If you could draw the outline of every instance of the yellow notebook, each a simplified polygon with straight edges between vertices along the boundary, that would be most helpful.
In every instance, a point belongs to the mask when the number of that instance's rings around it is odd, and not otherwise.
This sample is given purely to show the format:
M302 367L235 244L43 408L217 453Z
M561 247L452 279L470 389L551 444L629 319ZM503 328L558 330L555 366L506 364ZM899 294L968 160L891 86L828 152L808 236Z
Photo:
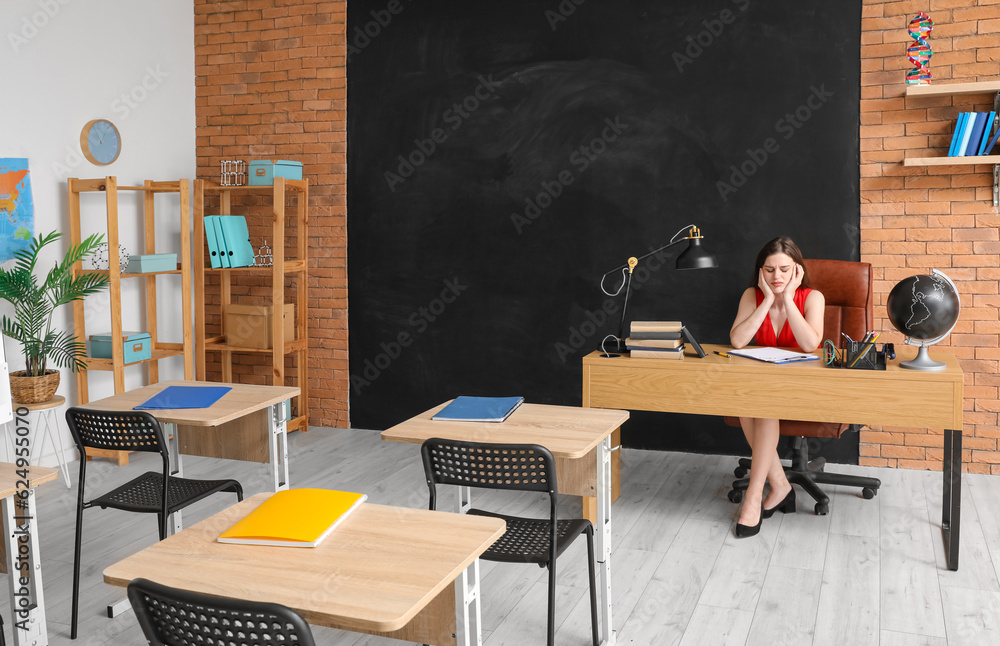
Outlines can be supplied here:
M302 488L284 490L275 493L257 508L218 537L218 542L244 544L299 547L314 547L320 544L346 517L366 500L366 494L320 489Z

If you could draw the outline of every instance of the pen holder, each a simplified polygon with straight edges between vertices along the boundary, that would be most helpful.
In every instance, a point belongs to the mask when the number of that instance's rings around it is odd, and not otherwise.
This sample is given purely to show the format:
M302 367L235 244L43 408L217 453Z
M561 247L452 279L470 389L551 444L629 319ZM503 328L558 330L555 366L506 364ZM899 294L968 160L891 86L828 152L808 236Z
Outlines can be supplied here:
M867 344L857 341L846 341L838 359L834 363L835 367L866 370L886 370L887 355L893 358L894 352L892 343L883 344L880 351L876 344Z

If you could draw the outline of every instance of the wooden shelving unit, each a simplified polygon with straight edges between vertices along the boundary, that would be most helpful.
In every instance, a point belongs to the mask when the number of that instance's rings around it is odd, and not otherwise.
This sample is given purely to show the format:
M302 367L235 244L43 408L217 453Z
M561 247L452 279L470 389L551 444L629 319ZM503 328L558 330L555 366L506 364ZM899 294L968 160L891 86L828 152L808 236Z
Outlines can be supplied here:
M296 380L302 394L293 400L294 417L287 422L287 431L308 430L308 346L307 305L308 261L308 181L275 178L273 186L223 186L204 180L194 180L194 231L195 341L196 373L198 380L207 378L206 352L221 352L221 377L224 382L233 382L233 353L265 354L271 357L271 385L285 385L285 358L291 354L297 357ZM230 215L234 196L258 195L272 197L272 214L268 239L272 244L273 265L265 267L211 268L207 260L204 224L206 195L218 195L218 209L210 214ZM205 281L211 275L217 275L221 284L218 311L221 320L223 308L233 302L233 285L244 277L269 278L271 290L269 301L275 313L279 313L291 294L295 310L295 339L286 341L281 317L277 315L272 318L273 349L263 349L234 346L227 343L224 329L220 335L208 336L207 328ZM294 218L294 258L285 258L286 217ZM291 215L286 213L286 199L287 195L295 195L296 204ZM286 295L285 278L294 277L295 286ZM247 215L248 223L256 216Z
M996 80L971 82L917 85L906 85L905 97L953 96L975 94L994 94L994 108L1000 116L1000 79ZM1000 155L986 155L982 156L949 157L945 156L917 157L905 157L902 165L911 167L989 165L993 165L993 206L1000 206Z
M73 269L73 274L98 273L109 275L110 311L110 327L112 338L112 359L87 358L87 369L77 373L79 404L89 402L88 380L90 371L113 371L114 392L119 394L125 391L125 366L143 364L147 367L148 384L157 383L159 379L159 360L182 355L184 362L184 379L194 379L194 349L191 319L191 285L190 192L188 179L162 182L146 180L142 186L118 186L116 176L94 179L69 178L68 195L71 244L79 244L82 234L81 195L87 193L105 193L106 241L109 247L110 268L106 270L84 270L79 262ZM155 234L155 197L159 194L177 194L179 198L179 214L171 212L170 218L178 223L180 236L179 265L176 270L146 273L121 273L118 253L119 239L118 192L139 192L143 194L142 231L145 254L157 253ZM136 279L141 284L145 303L144 330L151 335L152 357L146 361L125 364L122 334L122 282ZM182 320L171 325L179 325L182 331L182 343L164 343L158 339L157 292L156 280L159 275L179 275L182 295ZM88 339L84 300L73 302L75 334L83 343ZM127 452L92 452L89 456L110 457L123 464L128 462ZM160 254L173 251L160 249ZM104 332L106 327L95 331Z

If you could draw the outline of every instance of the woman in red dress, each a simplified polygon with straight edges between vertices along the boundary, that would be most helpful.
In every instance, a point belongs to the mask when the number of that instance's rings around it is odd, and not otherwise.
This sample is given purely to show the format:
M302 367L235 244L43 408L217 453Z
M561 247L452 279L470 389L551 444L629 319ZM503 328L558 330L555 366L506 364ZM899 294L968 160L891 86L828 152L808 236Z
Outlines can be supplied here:
M757 255L752 286L743 293L736 318L730 332L731 342L735 348L746 347L752 340L759 346L788 347L811 353L822 341L825 300L820 292L810 289L800 250L789 237L778 237L767 243ZM759 532L762 520L771 517L777 509L785 513L795 512L795 492L785 475L776 450L779 434L779 419L741 418L740 423L752 450L749 484L736 528L736 537L753 536ZM767 497L763 497L765 481L771 486ZM774 397L781 397L781 392L775 392Z

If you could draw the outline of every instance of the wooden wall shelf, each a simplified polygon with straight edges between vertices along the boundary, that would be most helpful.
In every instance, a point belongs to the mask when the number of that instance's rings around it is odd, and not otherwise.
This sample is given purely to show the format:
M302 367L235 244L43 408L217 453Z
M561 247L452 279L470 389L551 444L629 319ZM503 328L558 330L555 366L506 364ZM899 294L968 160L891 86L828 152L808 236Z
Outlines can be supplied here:
M89 403L88 379L90 371L112 371L115 395L126 391L124 369L126 365L146 365L148 384L159 383L159 360L177 356L184 357L184 379L194 379L194 348L191 318L191 285L190 192L188 179L165 182L147 181L141 186L118 186L116 177L89 179L70 178L68 184L71 244L79 244L82 236L81 195L85 193L104 193L106 241L110 249L108 270L84 270L79 262L73 267L73 274L98 273L109 276L110 310L110 327L112 338L112 359L87 357L87 369L77 373L79 404ZM144 254L157 253L155 235L155 194L178 194L180 213L170 213L169 218L179 228L180 246L178 270L143 273L121 273L118 258L119 233L118 198L121 191L143 193L140 231L143 236ZM151 335L152 358L144 361L125 364L122 327L122 280L145 278L140 284L145 303L144 330ZM161 275L179 275L181 284L181 321L169 323L172 329L181 329L182 343L165 343L158 340L156 277ZM79 300L73 303L75 333L79 341L86 342L88 336L86 328L85 301ZM88 451L89 456L110 457L123 464L128 462L127 452L105 451Z
M307 319L308 255L308 181L275 178L273 186L250 186L228 187L204 180L194 180L194 225L195 349L197 379L207 379L206 353L221 352L222 382L233 382L232 355L238 353L271 355L271 381L273 385L285 385L285 357L292 355L297 357L296 378L301 394L293 403L295 415L287 424L287 431L308 430L308 332ZM296 339L285 341L283 323L280 316L273 317L271 335L274 340L274 349L264 349L227 345L225 334L208 336L206 328L206 306L205 283L206 275L218 276L221 284L221 303L217 306L220 317L225 306L234 302L232 294L234 281L238 284L242 277L269 277L271 286L270 305L279 313L286 302L294 302ZM218 214L231 215L232 197L243 195L272 196L271 228L268 238L272 243L273 265L260 267L211 268L207 258L204 225L206 195L218 194ZM286 222L286 199L287 195L295 195L296 204L290 217L294 218L294 258L285 258ZM285 290L284 277L295 275L295 288ZM247 215L248 223L256 216Z

